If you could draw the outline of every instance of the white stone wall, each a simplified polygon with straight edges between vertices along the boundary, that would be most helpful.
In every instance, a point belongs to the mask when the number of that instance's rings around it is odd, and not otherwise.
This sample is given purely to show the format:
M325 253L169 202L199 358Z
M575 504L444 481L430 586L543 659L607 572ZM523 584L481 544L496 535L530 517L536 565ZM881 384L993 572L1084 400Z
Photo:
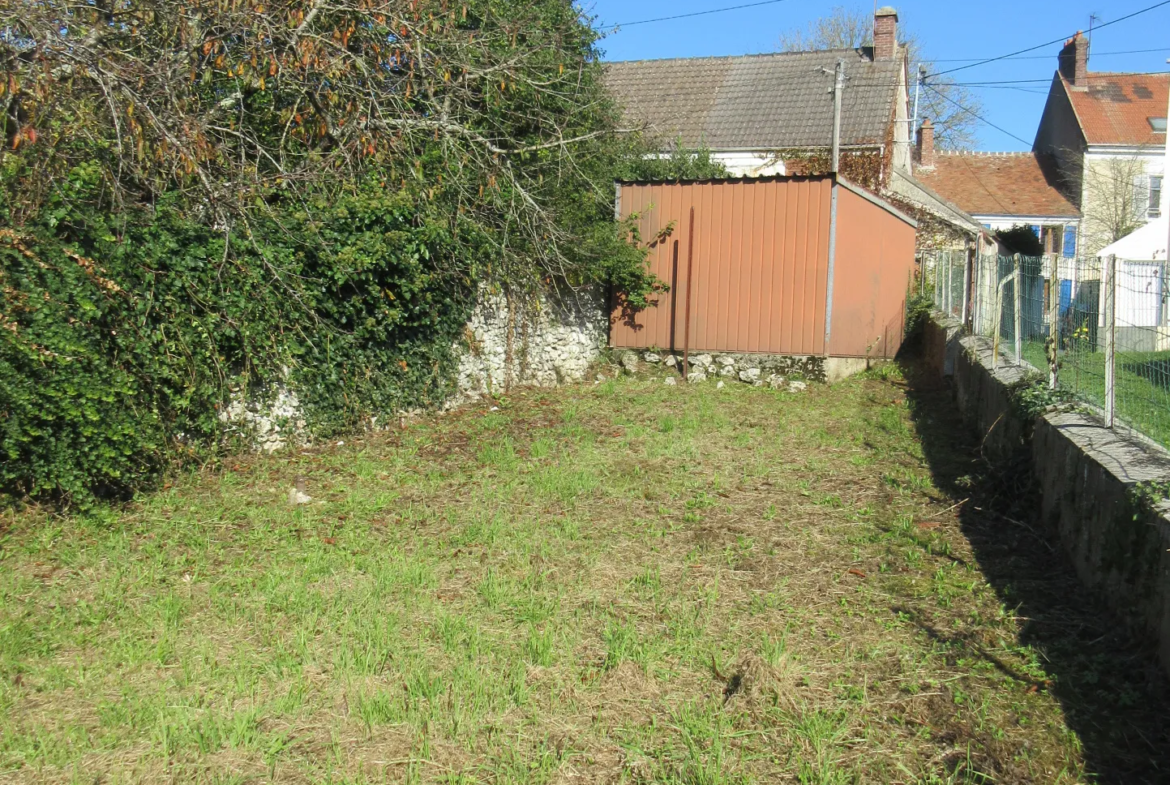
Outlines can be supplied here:
M233 390L231 404L219 415L228 435L237 435L251 441L259 452L274 453L288 446L303 445L309 443L302 405L296 394L282 383L275 387L275 395L269 400L260 400L247 397L243 390Z
M502 394L518 386L550 387L582 380L608 344L609 322L604 293L598 289L572 290L566 288L527 300L518 296L509 297L502 292L485 289L469 324L458 375L458 388L461 400L472 399L491 394Z
M453 406L491 394L499 395L520 386L551 387L582 380L608 344L609 325L605 294L600 289L552 291L531 301L485 288L466 330L466 340L455 348L461 355L458 373L458 393L448 404ZM271 453L288 447L310 444L302 406L295 392L281 382L266 397L250 397L241 390L233 391L232 402L219 416L229 433L252 441L256 450Z

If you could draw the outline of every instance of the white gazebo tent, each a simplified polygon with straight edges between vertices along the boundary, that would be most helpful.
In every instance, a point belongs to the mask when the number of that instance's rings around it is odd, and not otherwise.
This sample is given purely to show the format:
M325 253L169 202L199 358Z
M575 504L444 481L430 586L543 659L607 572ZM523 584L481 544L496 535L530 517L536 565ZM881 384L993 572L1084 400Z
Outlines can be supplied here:
M1167 305L1167 264L1170 233L1170 220L1164 215L1100 251L1098 255L1103 265L1116 256L1116 313L1119 349L1133 351L1164 351L1170 348L1170 309ZM1104 310L1103 290L1101 314L1103 318Z
M1147 224L1141 228L1100 251L1098 256L1104 260L1111 256L1116 256L1119 260L1152 262L1156 261L1164 263L1167 259L1167 247L1170 236L1170 219L1164 216Z

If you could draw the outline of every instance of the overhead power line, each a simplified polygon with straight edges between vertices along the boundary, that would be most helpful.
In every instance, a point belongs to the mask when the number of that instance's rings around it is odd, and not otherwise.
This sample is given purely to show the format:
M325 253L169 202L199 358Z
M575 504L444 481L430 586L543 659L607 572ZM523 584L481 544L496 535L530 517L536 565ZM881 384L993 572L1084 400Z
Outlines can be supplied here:
M1030 47L1003 55L978 61L970 64L935 73L931 76L940 76L1008 59L1066 41L1072 36L1068 35ZM1118 24L1162 7L1170 5L1170 0L1162 0L1162 1L1127 15L1095 27L1094 31Z
M762 0L757 2L708 10L675 15L671 16L627 22L614 25L609 25L604 28L610 30L620 28L689 18L745 9L778 4L787 0Z
M1170 48L1161 48L1130 50L1107 52L1092 52L1091 56L1095 58L1110 56L1118 56L1136 54L1157 53L1170 52ZM979 58L961 58L941 59L929 58L931 63L978 63L983 61ZM1050 60L1052 55L1035 55L1037 56L1014 57L1001 58L1007 60Z
M1033 142L1024 139L996 124L988 120L980 114L962 104L946 95L929 84L925 84L924 86L945 100L989 126L1001 132L1026 145L1032 146Z

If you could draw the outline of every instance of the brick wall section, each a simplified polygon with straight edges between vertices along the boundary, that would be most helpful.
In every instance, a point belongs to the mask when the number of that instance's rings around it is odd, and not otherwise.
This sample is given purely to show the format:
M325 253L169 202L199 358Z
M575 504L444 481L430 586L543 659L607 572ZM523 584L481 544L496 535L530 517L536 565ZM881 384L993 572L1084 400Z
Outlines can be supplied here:
M918 132L918 160L919 166L925 169L933 169L935 166L935 144L934 129L933 122L929 119L925 119L922 125Z
M1087 89L1087 80L1088 42L1083 33L1079 32L1073 38L1068 40L1059 57L1059 71L1070 83L1074 89L1083 90Z
M886 61L895 59L898 47L897 38L897 31L898 15L893 8L885 7L877 11L875 18L874 41L874 60L879 61Z

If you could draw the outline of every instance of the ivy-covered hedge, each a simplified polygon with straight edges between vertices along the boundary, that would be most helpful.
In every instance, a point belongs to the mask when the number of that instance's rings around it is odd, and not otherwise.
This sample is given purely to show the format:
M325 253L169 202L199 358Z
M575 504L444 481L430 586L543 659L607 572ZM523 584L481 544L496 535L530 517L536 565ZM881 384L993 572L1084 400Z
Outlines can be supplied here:
M1 483L7 495L87 501L96 496L125 496L155 480L174 458L202 459L222 447L220 414L234 388L259 397L281 382L298 391L313 433L327 435L351 429L370 415L441 401L449 392L455 361L452 351L472 306L472 279L443 275L444 255L452 254L451 223L411 192L370 187L348 198L253 227L251 237L222 234L166 205L116 216L77 208L85 199L53 203L36 222L0 231L0 320ZM72 174L71 186L79 195L101 184L83 167ZM464 235L459 253L470 247Z
M0 496L84 504L149 488L170 466L234 449L220 416L235 395L254 400L287 387L296 394L313 435L331 435L358 427L370 418L445 400L453 383L457 345L481 284L502 285L524 297L552 278L574 285L612 285L637 307L662 285L648 273L634 230L613 222L614 179L708 177L723 171L705 155L647 156L663 147L627 127L604 87L597 32L575 4L559 0L473 0L453 5L444 0L247 0L209 5L205 0L124 0L112 14L106 6L17 0L1 7L0 76L0 336Z
M355 429L370 417L442 403L452 391L457 363L455 351L494 253L474 222L458 220L432 194L371 182L347 197L280 213L250 226L250 233L221 233L164 199L154 207L111 213L97 196L103 185L96 166L72 170L67 184L35 219L0 233L0 493L11 498L45 498L84 506L102 498L125 498L153 484L175 462L203 461L240 445L225 444L221 414L233 394L259 399L285 385L296 391L313 434L326 437ZM703 154L628 166L621 175L707 176L722 171ZM612 255L579 282L621 282L638 269ZM613 227L600 223L582 243L612 242Z

